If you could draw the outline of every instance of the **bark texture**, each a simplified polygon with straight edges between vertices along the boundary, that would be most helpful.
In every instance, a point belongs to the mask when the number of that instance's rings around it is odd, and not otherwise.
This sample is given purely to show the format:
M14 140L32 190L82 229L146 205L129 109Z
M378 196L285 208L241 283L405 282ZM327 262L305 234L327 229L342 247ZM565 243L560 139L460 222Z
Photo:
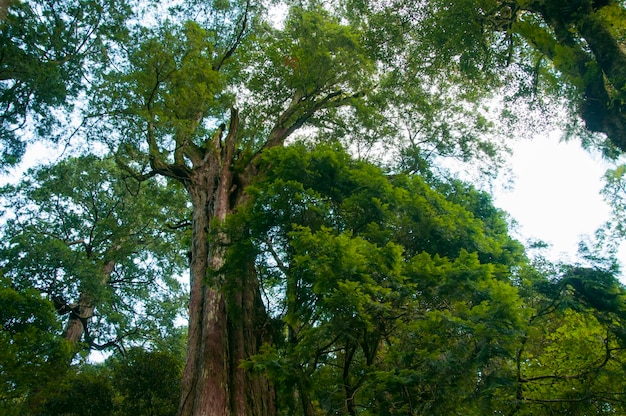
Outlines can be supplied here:
M220 227L228 214L233 212L245 202L242 183L246 178L234 174L231 168L233 160L238 123L237 113L233 112L227 138L223 140L218 135L213 142L213 148L204 155L201 163L196 162L188 179L183 182L192 200L193 216L191 269L191 293L189 307L189 327L187 361L183 376L179 416L224 415L250 415L267 416L275 413L274 395L272 387L263 376L252 374L241 366L242 361L257 353L267 336L263 330L265 313L253 264L240 270L237 276L225 275L223 268L230 237L221 232Z
M94 304L85 294L81 294L77 305L73 307L63 333L64 338L74 344L78 344L82 339L88 320L94 316L95 308Z
M70 305L69 318L64 329L63 337L75 345L81 341L86 332L88 336L88 324L90 319L94 316L96 306L94 298L89 293L82 292L76 305ZM100 283L104 286L109 282L115 266L115 261L108 261L104 266L102 272L102 279ZM87 342L91 344L91 339L86 339Z

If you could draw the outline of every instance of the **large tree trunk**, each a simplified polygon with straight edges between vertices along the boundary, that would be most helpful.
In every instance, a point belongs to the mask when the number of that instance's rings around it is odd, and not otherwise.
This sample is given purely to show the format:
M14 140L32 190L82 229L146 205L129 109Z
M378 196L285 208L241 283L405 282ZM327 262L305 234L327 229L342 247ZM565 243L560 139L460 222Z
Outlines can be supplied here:
M89 297L82 292L77 305L72 307L72 311L71 311L63 333L63 337L74 345L78 344L81 340L85 331L85 326L90 318L93 317L95 310L93 303Z
M192 201L193 215L191 267L191 294L189 304L189 326L187 359L182 382L183 387L179 411L180 416L223 416L237 415L264 416L275 414L274 393L268 381L261 375L255 375L241 366L243 361L258 352L266 336L263 323L266 315L253 265L249 263L238 271L237 276L233 277L231 269L227 276L223 269L230 237L219 229L227 215L244 203L242 186L238 190L234 185L233 174L230 168L234 151L234 136L236 132L236 122L231 121L229 139L217 142L214 151L207 153L203 165L195 167L185 185Z

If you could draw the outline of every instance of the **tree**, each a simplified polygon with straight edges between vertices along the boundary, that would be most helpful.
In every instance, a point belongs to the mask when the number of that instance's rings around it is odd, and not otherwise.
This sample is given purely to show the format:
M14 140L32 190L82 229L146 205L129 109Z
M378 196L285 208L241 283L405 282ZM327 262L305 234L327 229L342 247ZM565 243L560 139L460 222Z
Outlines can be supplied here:
M27 395L23 405L19 400L7 401L7 414L42 416L106 415L123 416L131 415L142 416L172 416L176 414L180 390L180 382L185 353L180 352L182 339L179 334L171 334L153 345L135 346L123 352L117 351L103 363L76 362L69 366L65 365L61 374L57 374L53 383L43 383L41 371L36 376L40 379L34 380L34 398Z
M570 19L554 25L543 1L506 4L489 1L384 2L351 1L327 11L315 1L291 8L280 30L264 23L263 4L244 1L184 2L171 17L141 22L107 50L109 55L90 72L89 103L85 105L84 138L108 145L122 171L139 182L158 176L182 184L191 203L192 213L188 355L183 375L180 414L273 414L276 408L274 388L263 375L241 366L270 341L271 320L264 305L253 255L229 258L229 247L245 235L246 227L239 228L243 236L223 229L228 216L242 210L252 198L250 185L270 172L271 164L262 163L263 154L301 132L325 140L338 138L367 146L380 139L396 140L403 129L408 133L403 170L427 172L431 154L468 157L485 154L496 157L502 146L487 135L494 126L484 114L481 100L513 79L521 92L534 91L512 66L513 59L528 66L529 49L516 42L550 26L559 37L564 24L572 31L576 22ZM437 328L440 316L449 314L448 304L439 304L440 290L452 291L450 281L440 287L436 281L475 268L477 277L467 289L488 287L486 301L496 299L506 304L506 320L517 301L506 284L507 271L516 260L516 244L487 235L473 214L500 227L503 221L492 218L479 197L465 202L470 210L458 209L427 191L426 183L410 179L395 192L431 196L402 205L401 223L391 221L398 230L397 237L389 237L396 230L372 225L385 214L388 183L379 179L381 197L346 198L352 205L352 231L335 236L328 229L298 230L299 249L307 249L306 244L327 244L326 251L342 249L360 259L390 257L401 264L398 247L421 264L444 270L426 275L434 306L430 329ZM598 61L609 81L611 77L593 50L590 56L584 45L556 37L553 50L565 51L561 78L551 86L574 93L571 103L581 103L579 114L587 119L586 105L604 97L596 88L601 78L581 65L580 52ZM494 334L482 326L481 310L491 312L480 297L460 294L452 301L460 314L470 311L444 329L457 336L466 324L472 340L473 333ZM465 385L453 384L464 392L481 382L500 346L486 343L487 358L470 354L462 359L475 374ZM369 364L353 341L342 337L343 369ZM420 220L420 213L448 209L469 227ZM353 281L328 282L329 299L366 280L367 271L356 267ZM609 105L603 105L600 124L587 120L591 130L610 130L617 122ZM350 301L355 309L375 307L358 296ZM466 338L451 337L450 348L467 346ZM587 86L579 87L580 79L592 79L593 88L587 101ZM345 394L360 383L354 378L344 380ZM392 263L380 273L399 279ZM381 295L375 281L365 299ZM310 258L313 263L332 269L325 258ZM462 198L452 185L445 191L462 202ZM560 60L539 48L558 67ZM369 329L370 321L362 319L357 325ZM346 412L355 411L346 395ZM341 320L329 318L330 328ZM567 73L567 64L577 69ZM303 383L300 394L309 391Z
M9 278L2 276L0 280L0 342L0 383L2 387L0 395L0 411L7 415L23 415L32 404L31 400L45 383L58 382L67 373L69 360L71 356L71 345L56 335L60 328L53 305L50 301L41 298L39 291L30 287L18 291Z
M94 107L108 109L101 127L121 133L113 136L118 162L139 179L161 175L184 184L192 204L191 284L188 359L184 375L180 414L271 414L275 405L271 388L262 377L256 377L239 366L242 361L255 354L267 336L262 328L266 319L253 267L228 280L223 276L224 254L230 238L219 229L226 217L247 202L246 188L258 173L259 154L266 149L282 145L289 136L314 118L350 104L370 87L368 72L371 66L359 43L359 34L319 8L292 11L283 32L266 29L263 60L242 72L232 54L250 50L249 59L256 59L260 44L249 43L245 36L254 24L253 4L245 2L224 10L233 24L230 44L222 37L213 42L212 36L219 34L188 20L182 27L166 25L152 33L138 33L137 47L128 49L128 55L120 58L126 60L128 67L124 72L108 69L94 96ZM237 110L230 94L232 88L248 88L251 94L265 95L265 88L272 84L281 85L265 98ZM243 111L250 124L241 128L240 115Z
M133 348L123 356L111 358L107 363L107 367L111 368L112 385L118 396L116 400L116 415L133 415L172 416L176 414L178 406L180 391L180 385L184 361L183 357L173 352L156 350L149 351L141 348Z
M43 416L54 416L58 415L77 416L81 415L100 416L106 416L114 414L114 391L109 377L106 370L100 365L86 365L75 368L56 384L45 386L48 390L44 392L45 399L37 408L31 409L30 415Z
M453 414L622 414L622 379L624 289L614 276L616 270L574 266L550 270L528 263L519 244L508 237L503 214L491 206L488 196L454 181L427 186L419 176L387 175L372 165L350 159L338 146L319 146L312 151L301 145L267 151L263 160L273 167L250 190L254 202L226 222L240 239L233 241L227 259L227 273L236 273L248 257L254 255L275 338L245 364L254 371L266 371L278 391L279 414Z
M620 414L624 412L623 394L625 386L621 383L623 370L624 348L623 326L625 290L611 272L599 269L568 266L558 276L549 280L538 274L539 267L526 274L524 288L527 304L533 310L525 334L521 339L516 360L517 382L516 405L509 414L529 415L534 414Z
M250 368L267 372L277 387L281 414L421 414L449 414L462 410L475 415L508 403L498 396L500 380L514 376L504 364L513 357L519 336L523 333L524 314L514 281L515 269L525 262L521 246L502 232L492 232L491 226L504 218L486 202L476 204L480 193L471 190L464 198L447 187L449 197L425 184L419 176L387 175L368 163L353 161L339 146L320 146L313 151L299 145L267 152L263 160L273 167L250 191L255 197L249 209L232 216L228 222L235 235L249 235L233 243L227 261L229 273L237 273L242 260L256 253L258 273L275 329L275 342L249 361ZM473 215L468 207L483 213L482 218Z
M186 263L180 233L173 229L175 224L185 222L186 203L175 198L180 191L153 181L140 184L120 172L113 161L92 156L65 159L56 165L40 167L29 171L26 178L18 184L2 188L3 205L9 209L2 231L2 269L14 288L19 291L36 290L53 302L57 312L66 319L63 336L76 350L122 348L129 341L161 337L160 331L171 327L181 311L183 297L177 277Z
M53 138L55 123L62 110L70 112L75 100L86 87L86 82L90 77L88 67L102 56L103 49L111 38L120 38L126 27L125 20L131 12L127 2L93 1L68 1L51 2L33 1L3 1L0 8L0 166L14 165L21 160L32 126L38 130L38 137Z
M626 120L624 116L624 91L626 91L626 54L623 49L624 22L625 12L623 3L618 1L598 1L586 0L569 2L547 1L516 2L513 6L516 20L511 29L513 33L519 35L543 56L548 59L574 88L576 93L574 101L579 115L584 121L589 131L604 133L613 144L622 151L626 151Z

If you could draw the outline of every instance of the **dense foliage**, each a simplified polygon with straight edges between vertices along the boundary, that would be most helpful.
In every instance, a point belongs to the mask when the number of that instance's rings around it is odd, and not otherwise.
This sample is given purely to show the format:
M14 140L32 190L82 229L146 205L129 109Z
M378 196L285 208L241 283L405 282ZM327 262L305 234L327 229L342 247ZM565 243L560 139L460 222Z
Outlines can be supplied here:
M161 332L172 326L184 301L180 283L176 278L186 262L180 234L173 225L186 217L185 203L176 203L177 190L154 182L139 183L123 175L112 160L86 156L64 160L54 165L39 167L28 172L22 182L2 188L6 215L0 248L2 270L14 289L25 292L34 291L46 296L54 305L58 314L68 318L63 332L65 339L75 344L83 342L87 348L121 347L128 340L163 336Z
M507 215L494 207L488 194L449 175L450 161L489 181L505 166L508 137L554 125L613 157L626 150L625 2L614 0L433 0L264 2L248 0L192 0L169 6L150 1L112 2L105 0L14 0L0 4L0 162L4 169L19 162L27 143L36 140L63 141L70 156L26 171L18 181L1 187L0 264L0 412L10 415L344 415L625 414L625 293L612 254L624 231L624 167L608 172L606 194L615 210L613 219L585 249L587 264L555 265L528 257L523 246L509 235ZM189 267L189 296L183 295L185 271ZM101 364L92 363L94 350L106 354Z
M57 117L61 114L58 110L71 111L76 99L85 88L90 66L101 59L103 50L110 40L123 38L126 19L131 15L127 2L92 1L57 1L49 2L8 0L0 5L0 103L0 162L3 166L16 164L21 158L29 141L25 132L30 128L36 128L39 134L49 139L60 134L54 127L68 128L70 121Z
M232 248L230 265L254 253L274 332L274 343L249 360L249 367L268 372L278 388L280 411L286 414L488 414L504 414L513 409L520 414L559 414L586 411L620 414L622 387L615 383L616 374L622 371L624 289L610 272L572 267L561 272L539 270L529 264L519 243L507 236L504 214L493 208L487 195L456 182L428 185L419 176L387 175L372 165L350 159L339 147L326 146L311 152L299 145L265 155L272 170L250 191L257 197L249 210L231 218L230 226L247 236Z

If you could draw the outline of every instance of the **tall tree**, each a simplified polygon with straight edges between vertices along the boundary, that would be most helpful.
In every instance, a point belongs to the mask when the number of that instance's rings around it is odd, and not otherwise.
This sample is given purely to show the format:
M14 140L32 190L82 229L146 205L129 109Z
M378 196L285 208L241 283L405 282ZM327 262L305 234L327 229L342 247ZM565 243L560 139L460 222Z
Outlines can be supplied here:
M239 364L257 351L268 335L264 331L266 316L253 267L244 269L237 275L226 278L223 272L225 251L231 237L221 231L222 222L248 199L246 188L259 172L258 161L262 150L282 145L295 131L317 118L331 117L338 108L349 105L371 88L370 74L373 69L359 42L360 34L319 8L291 10L283 31L265 27L254 39L245 37L255 24L253 4L232 2L228 8L214 3L212 11L233 23L228 34L188 21L181 26L166 24L151 33L138 33L136 47L127 48L128 55L122 57L128 64L124 71L110 70L104 74L105 83L99 85L94 105L107 110L101 127L116 131L111 144L116 147L118 162L139 179L160 175L181 182L186 189L192 204L191 286L187 365L184 371L180 415L221 414L272 414L275 410L274 395L266 380L243 369ZM232 94L237 88L246 91L233 100ZM250 102L242 101L248 94Z
M175 200L181 191L152 181L140 183L123 175L111 159L101 159L93 156L66 159L56 165L33 168L22 182L1 188L6 222L2 228L3 242L0 247L2 269L17 290L37 290L53 302L58 313L66 319L63 336L78 352L80 343L88 349L122 348L129 338L138 340L152 336L158 337L163 325L171 326L181 311L183 296L177 277L186 263L180 232L172 229L177 221L186 221L184 200Z
M296 133L314 132L322 139L341 136L355 143L398 137L400 119L409 138L407 171L424 170L424 161L430 153L473 157L478 154L497 155L501 144L484 139L493 125L481 112L481 100L497 87L502 87L518 73L510 68L513 58L525 63L530 49L518 46L526 20L534 25L533 15L545 2L506 5L495 1L431 2L348 2L350 11L337 6L333 14L315 2L291 9L280 30L262 22L263 5L244 0L183 3L171 17L139 22L127 39L107 49L107 59L92 72L87 113L89 138L107 142L123 170L139 182L159 175L183 184L192 206L191 277L190 318L187 361L183 378L180 414L273 414L276 408L273 389L267 380L240 366L268 340L267 318L252 257L239 264L238 274L226 274L227 248L237 236L224 232L222 226L228 215L240 210L249 200L248 186L268 172L269 165L260 164L263 152L282 145ZM569 75L555 84L562 89L578 91L571 102L588 102L580 92L578 78ZM577 44L563 59L581 70L575 48L587 49ZM458 256L459 248L442 237L437 242ZM416 234L404 229L409 251ZM566 40L557 39L557 49L570 47ZM484 281L491 281L494 272L484 270ZM467 254L466 262L475 264L474 254ZM535 24L542 31L548 20ZM585 81L590 73L579 74Z
M272 388L238 365L256 352L265 339L265 320L257 279L252 266L227 280L223 273L225 251L232 237L220 231L221 223L249 199L245 189L265 172L258 162L263 151L280 146L298 131L314 131L321 140L338 137L357 143L397 136L396 117L401 113L420 148L422 160L429 153L469 157L478 154L498 155L499 147L479 138L493 127L476 109L478 91L487 91L487 83L482 80L477 88L466 82L466 95L459 103L453 98L457 85L414 59L404 68L405 52L394 55L390 44L381 51L368 32L311 2L308 6L291 8L280 30L261 22L261 5L245 1L238 2L182 5L180 14L153 27L138 30L130 47L121 48L113 60L117 65L103 68L91 94L91 117L102 116L88 133L98 139L105 138L124 169L140 181L159 174L183 184L193 205L190 318L188 360L184 375L180 414L211 413L222 414L273 413ZM422 118L416 116L415 102L424 109ZM202 18L194 21L199 6L203 8ZM388 104L396 99L401 103L393 107ZM456 110L463 116L450 117ZM424 83L415 80L424 74Z

